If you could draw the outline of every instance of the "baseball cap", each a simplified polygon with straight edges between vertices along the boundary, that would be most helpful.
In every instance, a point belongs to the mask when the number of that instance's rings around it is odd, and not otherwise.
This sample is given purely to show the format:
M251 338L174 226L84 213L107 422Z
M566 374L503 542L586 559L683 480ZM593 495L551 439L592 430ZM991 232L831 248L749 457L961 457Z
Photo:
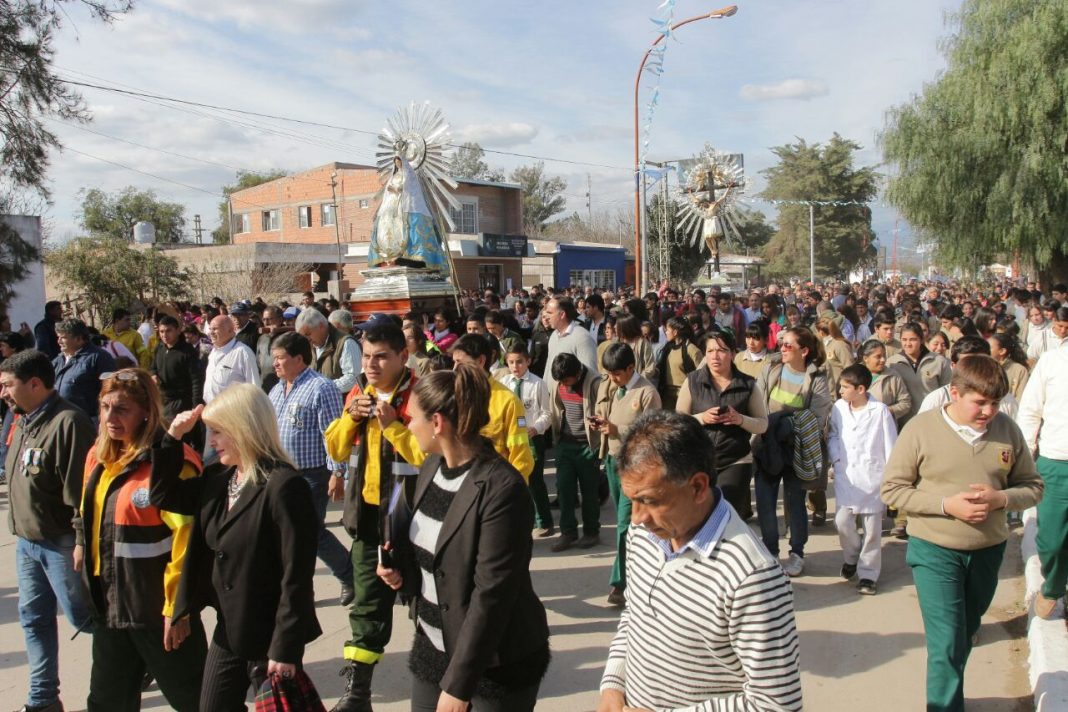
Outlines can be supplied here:
M237 302L230 306L229 310L229 314L234 316L241 315L246 315L251 312L250 307L242 302Z
M375 313L366 321L355 326L357 329L365 330L385 326L400 327L395 317L382 313Z
M292 306L285 309L283 313L283 319L295 319L300 313L300 309L294 306Z

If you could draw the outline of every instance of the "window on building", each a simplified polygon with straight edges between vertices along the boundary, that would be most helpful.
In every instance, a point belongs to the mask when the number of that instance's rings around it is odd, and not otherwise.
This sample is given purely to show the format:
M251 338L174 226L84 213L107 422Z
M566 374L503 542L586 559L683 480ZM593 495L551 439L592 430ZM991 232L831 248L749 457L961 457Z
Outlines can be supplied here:
M455 228L455 233L472 234L476 234L479 232L478 221L478 204L477 200L461 199L461 206L459 210L450 208L450 212Z
M308 228L312 226L312 206L299 206L298 210L299 228Z
M569 286L578 287L590 287L596 289L600 289L614 291L616 287L616 274L615 270L605 269L573 269L569 271Z
M250 215L246 213L238 214L232 216L233 225L232 226L232 232L235 234L239 234L251 232L251 224Z
M280 226L279 221L279 210L268 210L262 212L262 231L272 231L279 230Z
M321 225L326 226L331 226L335 224L335 206L332 204L323 204L320 206L321 218Z
M502 266L498 264L484 265L478 265L478 283L480 291L491 290L500 295L502 281L501 276Z
M367 199L362 199L358 200L359 208L364 209L370 208L369 207L370 201Z

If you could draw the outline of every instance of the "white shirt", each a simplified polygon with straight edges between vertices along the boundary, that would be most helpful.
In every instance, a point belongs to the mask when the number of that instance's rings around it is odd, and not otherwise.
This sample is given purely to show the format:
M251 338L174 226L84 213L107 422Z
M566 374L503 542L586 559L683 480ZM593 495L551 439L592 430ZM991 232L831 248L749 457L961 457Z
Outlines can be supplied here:
M1047 352L1040 358L1032 371L1021 400L1017 422L1032 452L1054 460L1068 460L1068 409L1065 405L1068 401L1068 346L1063 346Z
M145 321L140 324L137 330L141 337L146 348L148 347L154 330L151 322Z
M918 413L943 407L951 402L949 391L950 386L946 385L933 391L926 396L921 403ZM1005 413L1011 419L1016 420L1019 407L1019 403L1015 398L1011 392L1007 392L1000 402L999 412Z
M551 419L549 393L544 381L535 374L528 371L523 378L520 388L520 399L524 404L526 423L530 426L534 427L539 435L545 433L551 425ZM509 371L505 370L498 373L494 378L514 393L517 379Z
M946 406L941 406L940 411L944 420L950 428L954 432L967 444L972 446L987 433L985 431L980 431L975 429L970 426L958 423L950 417Z
M205 404L209 403L220 393L234 383L252 383L260 387L261 383L255 355L249 347L234 338L223 346L212 350L208 358L203 394Z
M835 468L834 491L838 507L849 507L859 514L881 512L884 507L879 497L884 470L897 436L895 421L887 406L869 396L867 406L856 411L845 401L839 398L831 412L828 442L828 456Z

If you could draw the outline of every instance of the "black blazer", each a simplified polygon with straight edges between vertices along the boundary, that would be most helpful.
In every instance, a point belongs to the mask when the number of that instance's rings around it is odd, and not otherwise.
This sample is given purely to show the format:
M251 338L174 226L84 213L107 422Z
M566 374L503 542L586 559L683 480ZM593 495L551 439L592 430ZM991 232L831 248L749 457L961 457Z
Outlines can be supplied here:
M528 487L520 474L488 445L473 464L451 504L440 531L433 566L443 625L443 636L449 663L439 687L460 699L471 699L485 670L530 659L547 650L549 635L545 610L533 589L529 572L532 550L533 509ZM441 455L431 455L420 469L413 504L416 511L442 461ZM405 581L419 581L419 571L405 571Z
M308 484L294 468L275 462L265 485L247 484L231 510L226 510L227 488L232 469L219 464L209 466L200 478L180 480L174 467L153 469L151 503L169 511L195 516L174 611L175 618L198 612L209 604L218 611L231 652L249 661L268 659L299 665L306 644L322 634L315 612L313 582L320 525ZM165 451L176 443L168 435L152 457L181 464L180 450Z

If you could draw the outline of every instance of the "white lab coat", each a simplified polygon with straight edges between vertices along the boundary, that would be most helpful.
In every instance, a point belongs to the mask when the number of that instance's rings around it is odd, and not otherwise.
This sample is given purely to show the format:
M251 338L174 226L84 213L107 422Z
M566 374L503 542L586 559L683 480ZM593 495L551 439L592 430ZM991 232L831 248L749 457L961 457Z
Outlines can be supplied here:
M882 512L883 506L879 496L885 467L897 436L895 421L886 405L870 397L867 406L860 410L854 410L843 400L839 399L832 409L828 442L829 458L834 467L834 488L837 508L850 507L858 514Z

